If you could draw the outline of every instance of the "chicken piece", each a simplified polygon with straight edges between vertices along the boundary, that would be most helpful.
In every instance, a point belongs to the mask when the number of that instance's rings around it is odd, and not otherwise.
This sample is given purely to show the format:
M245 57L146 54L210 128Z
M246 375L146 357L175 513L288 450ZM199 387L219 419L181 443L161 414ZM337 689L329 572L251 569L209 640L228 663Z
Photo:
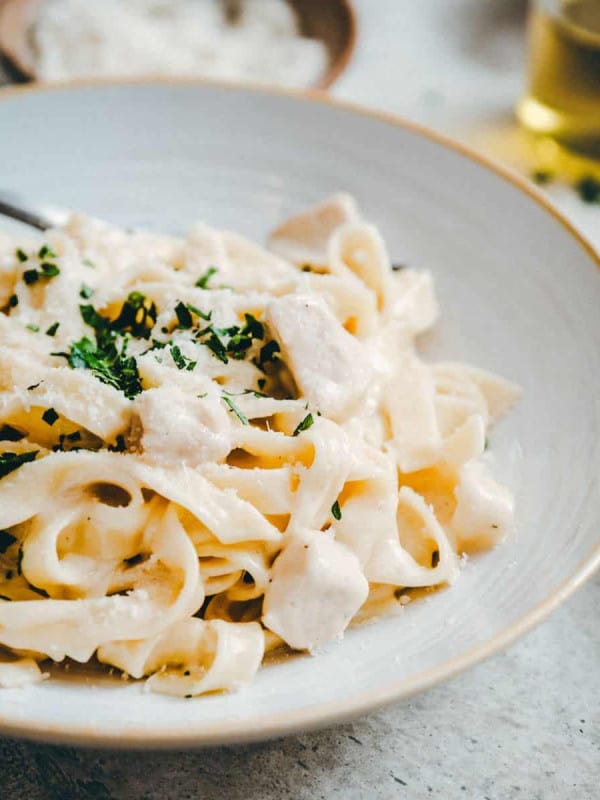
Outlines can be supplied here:
M452 529L455 534L459 548L471 551L489 548L503 539L512 527L514 511L514 501L510 491L496 482L489 476L485 467L481 462L470 462L462 467L459 474L459 483L455 490L457 505L451 523Z
M372 370L363 344L345 330L321 298L308 295L289 295L272 301L267 308L267 320L275 337L281 346L284 358L303 396L313 408L336 422L348 416L363 398L372 379Z
M356 557L346 546L337 542L328 534L320 531L305 530L292 536L272 567L270 581L265 592L263 611L263 621L266 627L276 633L292 648L312 650L336 638L340 638L350 621L367 598L369 586Z
M331 234L340 226L349 222L358 222L361 217L354 200L349 194L339 193L331 196L322 203L289 218L272 232L268 242L270 250L300 266L306 263L317 266L326 267L328 260L328 244Z
M191 397L176 386L167 386L147 390L136 399L135 408L140 418L142 429L141 443L144 453L157 463L168 464L185 464L196 466L202 463L221 461L226 457L231 447L230 426L226 410L216 399L209 396L204 398Z

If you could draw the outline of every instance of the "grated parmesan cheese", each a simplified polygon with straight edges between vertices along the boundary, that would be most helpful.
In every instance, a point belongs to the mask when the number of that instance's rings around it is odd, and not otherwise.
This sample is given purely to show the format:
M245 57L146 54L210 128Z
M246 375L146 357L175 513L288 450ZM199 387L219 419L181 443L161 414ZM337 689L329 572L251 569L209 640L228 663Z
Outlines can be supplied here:
M322 41L301 36L295 12L285 0L243 0L239 17L233 24L225 15L225 3L218 0L130 0L126 3L115 0L48 0L42 6L31 36L36 59L36 74L39 80L56 81L86 77L137 76L146 75L199 76L301 87L314 84L326 70L328 54Z

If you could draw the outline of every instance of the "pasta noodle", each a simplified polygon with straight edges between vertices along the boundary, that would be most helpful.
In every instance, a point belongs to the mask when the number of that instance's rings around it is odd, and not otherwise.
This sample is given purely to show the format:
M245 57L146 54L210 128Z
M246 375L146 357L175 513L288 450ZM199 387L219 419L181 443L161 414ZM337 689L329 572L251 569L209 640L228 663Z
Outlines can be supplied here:
M146 678L148 690L184 696L234 689L251 681L267 651L283 644L310 652L341 635L370 597L394 589L450 584L458 577L460 554L495 545L512 526L512 495L492 479L483 456L487 431L519 396L515 385L482 370L453 362L428 364L417 355L416 338L435 323L438 312L431 275L410 269L394 270L377 229L364 221L352 197L337 195L283 223L271 236L267 252L236 234L196 225L185 240L125 231L77 214L41 242L0 239L0 686L18 686L44 678L43 662L96 659L135 678Z

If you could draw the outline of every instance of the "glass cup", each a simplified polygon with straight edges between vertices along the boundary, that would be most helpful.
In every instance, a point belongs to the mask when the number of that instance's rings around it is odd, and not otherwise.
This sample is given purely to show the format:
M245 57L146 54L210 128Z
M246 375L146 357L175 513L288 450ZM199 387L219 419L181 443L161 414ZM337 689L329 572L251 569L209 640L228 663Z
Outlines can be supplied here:
M528 83L527 94L519 103L516 110L520 122L534 133L549 136L571 148L600 158L600 0L534 0L531 5L528 29Z

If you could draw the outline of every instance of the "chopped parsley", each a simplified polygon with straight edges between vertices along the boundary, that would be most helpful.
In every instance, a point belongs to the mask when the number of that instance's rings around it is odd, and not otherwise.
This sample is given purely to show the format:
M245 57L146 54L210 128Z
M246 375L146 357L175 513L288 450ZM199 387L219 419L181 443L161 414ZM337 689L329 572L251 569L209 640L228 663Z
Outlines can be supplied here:
M72 369L88 369L102 382L122 391L129 400L143 391L135 357L127 355L128 335L145 339L149 338L158 314L156 305L139 292L135 291L130 293L123 304L117 317L113 320L102 315L91 305L80 305L81 319L95 331L95 340L85 337L72 343L68 352L57 352L52 355L66 358Z
M133 336L146 339L150 338L151 330L156 322L158 312L155 304L139 292L135 291L130 293L123 304L117 317L113 320L100 314L92 305L80 305L80 313L84 322L97 332L129 333Z
M223 390L223 394L230 396L238 396L251 395L257 398L268 398L268 395L256 391L252 389L245 389L239 392L230 392L224 389Z
M49 594L43 589L41 589L35 586L28 582L28 588L35 593L45 598L49 598Z
M535 169L531 174L531 180L538 185L545 185L550 183L554 179L554 175L551 171L543 169Z
M95 330L97 331L107 329L111 322L97 312L92 305L80 305L80 314L84 322Z
M196 367L198 361L193 361L181 353L180 348L176 345L172 344L170 347L170 353L178 369L182 370L191 371Z
M14 442L19 441L25 438L26 434L22 432L8 424L3 424L5 425L0 426L0 440L6 441L10 441Z
M28 260L28 256L26 252L21 248L17 248L15 254L19 262L23 263Z
M40 328L38 325L32 324L27 324L26 327L29 330L35 333L39 332Z
M256 339L264 339L264 325L251 314L245 313L244 315L246 323L242 331L242 335L248 335Z
M45 331L46 336L54 337L60 326L60 322L56 321Z
M210 279L218 270L214 267L209 267L205 273L196 281L195 286L202 289L208 289L208 283Z
M297 425L292 434L294 437L299 435L302 432L309 429L314 423L313 417L311 413L308 413L301 422Z
M13 452L5 452L0 455L0 480L26 463L34 461L39 452L37 450L18 454Z
M80 441L82 437L80 431L76 431L70 434L60 434L58 444L53 446L52 450L55 452L75 451L82 449L72 445L76 442Z
M60 274L60 270L57 265L49 262L42 262L39 269L29 269L24 271L23 275L23 279L26 285L31 285L37 282L41 279L45 279L48 280L57 276Z
M187 329L191 328L193 324L193 320L191 311L183 302L179 301L175 308L175 313L177 317L178 321L178 327L183 329Z
M88 369L100 381L122 391L129 400L141 393L142 388L135 358L127 355L127 348L128 340L124 337L120 342L114 331L108 330L98 330L95 342L88 337L84 337L78 341L71 344L69 352L52 353L52 355L66 358L70 366L74 369Z
M28 285L31 285L39 280L40 276L38 270L34 269L30 269L23 272L23 278L24 282Z
M261 348L258 361L258 365L262 367L265 363L276 360L276 354L280 352L280 346L275 340L271 340Z
M16 537L11 534L5 530L0 530L0 554L4 554L8 549L11 546L17 541Z
M108 445L108 450L112 452L123 452L127 449L125 439L123 435L120 434L116 436L115 444Z
M230 396L223 395L225 396L221 397L228 407L230 411L234 413L241 423L245 425L249 425L249 420L238 407L234 403Z
M342 514L338 500L336 500L334 504L333 504L331 508L331 512L335 520L339 521L342 517Z
M600 203L600 181L590 174L581 178L577 183L575 187L581 199L587 203Z
M58 419L59 419L59 415L54 408L49 408L43 413L42 418L43 421L50 426L53 426Z
M92 296L94 292L93 288L84 283L83 283L80 290L79 294L82 299L88 299Z
M156 321L158 313L155 303L147 299L142 293L135 291L129 294L127 299L123 305L117 318L109 324L112 329L121 333L130 332L133 336L148 339Z
M139 553L131 557L124 559L123 562L126 566L127 570L128 569L138 565L147 559L143 554Z
M226 364L230 358L237 360L243 360L251 347L254 339L262 339L264 335L264 326L251 314L246 313L244 326L233 325L227 328L217 328L211 324L200 330L195 335L196 340L201 344L209 348L214 355L221 361Z
M212 329L209 337L201 342L204 345L221 361L226 364L228 363L228 359L225 346L216 333Z
M38 258L41 259L52 258L56 258L57 255L48 244L43 244L38 253Z
M9 299L8 304L9 308L12 308L17 306L19 302L18 296L14 293Z
M205 321L211 321L212 311L209 311L208 314L205 313L200 309L189 303L185 303L188 310L199 317Z

